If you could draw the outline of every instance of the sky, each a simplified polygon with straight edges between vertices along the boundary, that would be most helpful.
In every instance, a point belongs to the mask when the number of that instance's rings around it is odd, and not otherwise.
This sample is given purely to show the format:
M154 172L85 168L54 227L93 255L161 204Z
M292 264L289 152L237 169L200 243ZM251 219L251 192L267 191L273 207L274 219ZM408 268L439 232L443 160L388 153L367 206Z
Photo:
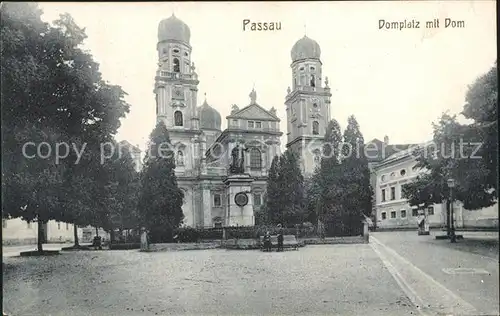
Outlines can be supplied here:
M126 140L144 150L150 133L156 122L155 114L154 79L158 61L156 50L158 23L174 14L191 28L192 59L199 77L198 103L203 104L205 92L209 104L219 111L223 119L222 128L228 126L225 118L230 112L232 103L242 108L250 103L249 94L254 86L257 93L257 103L267 109L275 107L281 120L282 144L284 148L286 131L285 98L287 87L292 85L290 51L295 42L305 35L317 41L321 48L322 74L328 77L332 94L330 112L344 130L348 116L354 115L357 119L365 140L389 138L390 143L420 143L432 139L432 124L443 112L458 113L463 109L468 85L492 67L497 57L496 42L496 10L494 1L461 1L357 2L201 2L84 3L40 3L45 21L52 22L65 12L70 13L79 26L86 29L87 38L84 45L91 52L98 63L104 79L123 88L127 95L126 100L131 106L116 136L117 140ZM249 19L253 22L281 22L281 30L262 32L243 31L243 19ZM381 19L388 21L420 21L420 29L378 29ZM464 28L443 28L445 18L465 22ZM425 22L440 18L441 28L425 29Z

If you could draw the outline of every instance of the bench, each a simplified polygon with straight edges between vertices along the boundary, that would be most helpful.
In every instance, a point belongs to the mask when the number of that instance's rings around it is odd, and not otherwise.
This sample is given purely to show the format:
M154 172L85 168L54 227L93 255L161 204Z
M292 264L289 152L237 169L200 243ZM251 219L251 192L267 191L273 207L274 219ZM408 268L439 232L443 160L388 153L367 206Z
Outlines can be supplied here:
M295 235L284 235L283 242L283 247L284 249L289 248L296 250L298 250L299 244L297 240L296 239ZM271 248L277 248L278 244L277 239L277 235L272 235L271 238ZM260 239L260 244L261 250L263 250L264 244L263 240L264 236L260 236L259 241Z

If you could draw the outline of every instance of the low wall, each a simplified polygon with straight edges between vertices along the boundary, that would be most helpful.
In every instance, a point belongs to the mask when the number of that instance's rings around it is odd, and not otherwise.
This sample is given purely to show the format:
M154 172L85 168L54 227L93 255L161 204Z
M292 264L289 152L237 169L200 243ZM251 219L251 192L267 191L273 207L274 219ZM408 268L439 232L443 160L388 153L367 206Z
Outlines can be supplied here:
M150 244L148 250L142 250L140 251L151 252L173 251L192 250L197 250L216 249L221 247L221 242L206 242L208 243L202 242L204 243L166 243Z
M319 238L308 238L300 239L299 242L301 242L307 245L324 244L365 244L369 242L369 237L367 236L351 236L347 237L327 237L323 239Z
M5 246L15 246L32 245L36 245L37 243L37 238L25 238L23 239L2 239L2 245Z
M260 249L260 244L259 240L255 239L230 239L222 242L222 247L228 249L240 249L247 250L256 249Z

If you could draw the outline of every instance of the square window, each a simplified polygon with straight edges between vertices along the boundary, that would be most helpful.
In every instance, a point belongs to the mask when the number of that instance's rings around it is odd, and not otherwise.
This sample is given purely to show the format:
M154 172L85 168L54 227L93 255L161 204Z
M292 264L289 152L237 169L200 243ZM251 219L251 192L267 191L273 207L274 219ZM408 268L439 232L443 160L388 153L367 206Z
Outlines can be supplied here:
M406 210L402 210L400 211L401 213L401 218L406 218Z
M221 205L221 195L219 194L214 194L214 207L220 207Z
M27 228L30 229L31 229L31 222L27 222Z
M66 223L66 230L69 230L69 223Z
M418 209L414 208L413 210L412 208L412 216L414 217L418 216Z
M254 121L248 121L248 128L254 128Z
M232 125L234 126L238 126L238 120L234 119L232 121Z
M255 122L255 128L260 128L258 129L262 128L262 123L260 122Z
M428 207L428 215L434 215L434 208L435 207L432 206Z
M62 229L61 228L61 225L59 221L57 224L58 226L58 230Z
M382 218L382 220L385 220L386 218L386 212L382 212L381 214Z
M396 218L396 211L391 211L391 217L392 219Z

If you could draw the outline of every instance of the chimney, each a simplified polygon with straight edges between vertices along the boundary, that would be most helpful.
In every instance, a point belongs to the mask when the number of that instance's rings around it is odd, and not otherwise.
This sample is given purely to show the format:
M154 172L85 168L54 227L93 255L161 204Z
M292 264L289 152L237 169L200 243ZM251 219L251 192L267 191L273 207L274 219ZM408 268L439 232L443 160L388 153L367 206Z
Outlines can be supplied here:
M384 143L385 145L389 145L389 138L386 134L386 136L384 136Z

